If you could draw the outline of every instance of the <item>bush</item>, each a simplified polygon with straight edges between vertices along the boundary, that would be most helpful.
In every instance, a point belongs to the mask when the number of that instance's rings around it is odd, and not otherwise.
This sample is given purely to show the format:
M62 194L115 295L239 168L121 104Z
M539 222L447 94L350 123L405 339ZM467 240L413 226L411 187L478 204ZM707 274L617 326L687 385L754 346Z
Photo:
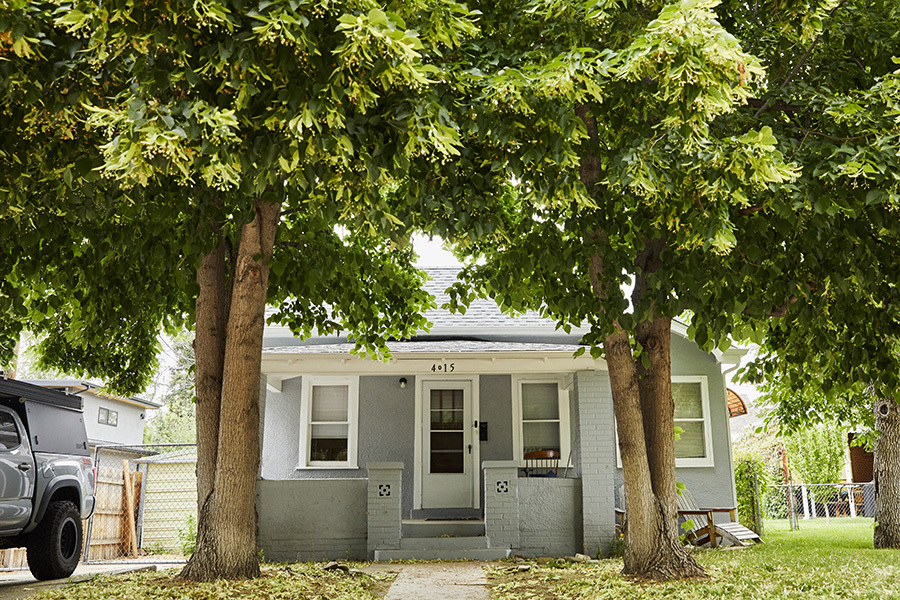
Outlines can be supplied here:
M747 454L735 462L735 481L737 496L737 505L740 524L760 534L762 533L762 515L760 511L761 507L757 500L757 495L766 491L771 483L765 461L762 457Z

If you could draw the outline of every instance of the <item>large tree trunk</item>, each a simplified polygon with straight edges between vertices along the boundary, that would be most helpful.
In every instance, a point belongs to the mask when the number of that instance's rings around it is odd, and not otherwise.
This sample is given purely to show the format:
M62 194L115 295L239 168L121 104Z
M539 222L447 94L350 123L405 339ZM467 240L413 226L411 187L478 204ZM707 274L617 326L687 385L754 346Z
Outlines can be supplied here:
M656 317L637 326L637 340L648 359L645 366L643 361L638 361L637 368L644 429L652 490L657 502L660 520L654 552L652 572L654 578L667 579L704 576L705 572L680 541L676 499L677 495L674 442L674 407L671 382L671 322L669 318Z
M671 391L670 318L654 317L641 322L636 329L636 341L640 344L646 363L634 357L628 334L617 324L616 331L604 339L604 352L608 367L625 485L627 514L623 573L655 580L666 580L705 576L705 571L681 543L677 523L674 441L674 405ZM633 296L636 305L646 290L646 275L660 266L659 257L664 245L661 240L651 240L638 257L638 275ZM601 302L609 296L602 283L602 263L596 254L591 269L591 282Z
M878 399L874 404L877 430L879 434L876 440L874 453L875 507L874 548L900 548L900 409L895 399Z
M216 248L204 256L196 277L200 290L196 301L195 328L195 390L197 399L196 416L198 514L200 514L213 488L218 443L220 406L224 365L227 316L227 278L226 274L224 240L220 240Z
M246 578L259 576L255 503L256 480L259 463L259 391L261 355L269 270L268 262L272 255L280 205L257 199L255 219L243 227L234 268L231 299L226 328L221 395L217 434L218 443L212 487L201 509L196 550L181 576L196 581L218 578ZM199 368L200 352L198 347L197 362Z

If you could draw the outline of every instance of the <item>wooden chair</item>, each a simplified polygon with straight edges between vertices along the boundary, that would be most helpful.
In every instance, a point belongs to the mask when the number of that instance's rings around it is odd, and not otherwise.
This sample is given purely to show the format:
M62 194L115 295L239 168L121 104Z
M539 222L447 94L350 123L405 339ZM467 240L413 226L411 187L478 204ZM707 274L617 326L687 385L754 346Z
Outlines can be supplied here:
M715 549L718 545L720 539L737 546L749 545L750 540L761 544L762 541L758 534L738 523L736 508L698 508L697 504L689 490L683 489L681 494L676 499L678 514L688 520L692 521L693 525L686 533L687 540L694 545L700 546L708 544ZM714 513L728 513L731 522L725 523L714 523Z
M541 450L525 453L524 457L526 465L525 470L526 477L557 477L560 457L560 453L554 450Z

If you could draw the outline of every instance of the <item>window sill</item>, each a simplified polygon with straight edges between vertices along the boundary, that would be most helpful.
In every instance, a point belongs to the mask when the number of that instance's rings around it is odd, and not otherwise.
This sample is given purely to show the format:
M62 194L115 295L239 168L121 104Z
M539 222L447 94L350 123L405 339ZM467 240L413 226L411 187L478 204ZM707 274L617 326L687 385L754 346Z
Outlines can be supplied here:
M357 466L341 464L343 465L304 465L300 464L300 465L295 466L295 470L357 470L360 468Z
M682 462L676 461L676 468L712 468L716 465L711 461L702 459L696 462Z

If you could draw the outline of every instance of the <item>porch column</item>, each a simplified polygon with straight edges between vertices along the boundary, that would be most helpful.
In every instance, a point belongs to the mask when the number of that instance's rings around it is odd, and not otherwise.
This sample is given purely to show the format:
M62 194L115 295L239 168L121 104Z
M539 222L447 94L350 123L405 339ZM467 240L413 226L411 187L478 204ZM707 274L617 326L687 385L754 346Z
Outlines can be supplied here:
M616 438L612 399L608 373L600 370L577 372L575 382L576 392L573 403L574 429L576 460L582 481L583 531L583 553L590 556L607 556L615 539L615 483L616 463L615 442Z
M367 509L367 551L369 560L373 560L375 550L400 549L401 527L401 485L404 462L368 462L366 466L368 474Z
M483 465L485 498L484 502L485 522L485 534L489 541L489 548L510 548L514 550L519 547L518 465L516 461L484 461Z

